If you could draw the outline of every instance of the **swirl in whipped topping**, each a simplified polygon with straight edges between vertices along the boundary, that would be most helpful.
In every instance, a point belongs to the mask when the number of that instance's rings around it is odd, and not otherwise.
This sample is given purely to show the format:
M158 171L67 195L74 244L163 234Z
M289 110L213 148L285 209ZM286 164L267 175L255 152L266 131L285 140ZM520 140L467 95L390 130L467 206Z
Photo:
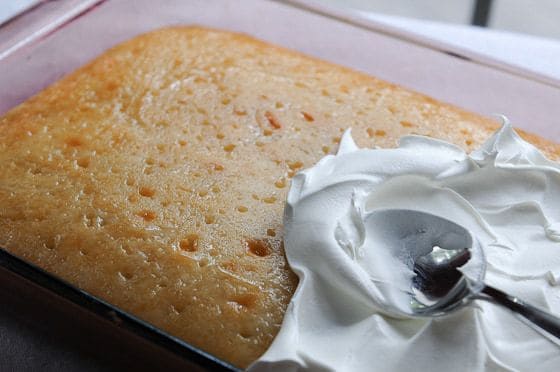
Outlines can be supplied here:
M533 146L520 138L506 121L503 126L478 150L469 155L457 146L439 140L417 136L403 137L396 149L358 149L347 130L336 156L327 156L312 168L302 171L293 179L285 211L285 249L290 266L299 277L299 285L286 312L281 330L269 349L250 369L280 371L306 369L346 371L397 371L411 369L418 371L475 371L560 370L560 346L516 319L513 314L490 303L478 302L444 317L428 319L397 318L388 315L387 305L399 307L401 289L406 290L412 274L401 262L385 254L375 231L376 224L368 222L368 216L376 210L411 209L440 216L466 228L483 247L487 262L486 283L555 313L560 312L560 165L549 160Z

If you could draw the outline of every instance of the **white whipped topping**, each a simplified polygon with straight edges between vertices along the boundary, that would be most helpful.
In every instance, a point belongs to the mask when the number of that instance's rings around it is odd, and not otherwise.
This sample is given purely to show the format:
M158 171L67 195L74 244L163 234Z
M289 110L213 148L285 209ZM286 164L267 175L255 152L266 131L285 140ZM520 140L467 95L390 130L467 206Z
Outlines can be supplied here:
M426 319L399 318L386 315L393 305L397 310L407 299L402 297L413 274L397 255L390 255L379 247L382 221L370 221L369 216L377 210L410 209L440 216L468 229L483 248L487 261L485 282L558 315L560 311L560 166L544 157L535 147L521 139L507 122L478 150L468 155L461 148L439 140L417 136L404 137L396 149L358 149L348 132L344 135L337 155L325 157L315 166L296 175L289 192L285 213L285 249L290 266L301 280L286 313L280 332L267 352L251 366L250 370L294 371L301 369L348 371L452 371L560 370L560 346L519 321L511 312L489 303L479 301L445 317Z

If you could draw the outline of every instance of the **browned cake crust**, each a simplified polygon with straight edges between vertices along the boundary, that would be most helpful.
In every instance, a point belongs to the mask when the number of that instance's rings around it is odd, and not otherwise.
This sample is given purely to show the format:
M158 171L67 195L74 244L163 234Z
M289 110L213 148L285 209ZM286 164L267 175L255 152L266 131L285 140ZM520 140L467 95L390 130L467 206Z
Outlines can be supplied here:
M292 174L336 150L342 131L351 126L358 145L392 147L401 135L416 133L441 138L470 149L489 136L496 125L483 118L376 79L237 34L192 27L157 30L121 44L8 113L0 122L0 245L76 285L242 368L263 353L277 332L297 280L287 266L282 247L282 214L284 201ZM550 156L557 158L559 146L531 137Z

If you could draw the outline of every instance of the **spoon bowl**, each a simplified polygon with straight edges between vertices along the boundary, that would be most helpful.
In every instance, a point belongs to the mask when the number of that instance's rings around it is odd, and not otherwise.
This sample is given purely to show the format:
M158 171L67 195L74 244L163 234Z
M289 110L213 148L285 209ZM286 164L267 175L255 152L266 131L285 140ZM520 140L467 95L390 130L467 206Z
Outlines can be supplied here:
M421 211L398 209L374 210L368 214L366 221L370 233L385 244L384 248L390 251L391 256L397 258L416 275L411 277L409 307L400 306L397 310L407 316L431 317L444 315L469 303L471 292L476 292L484 278L486 270L484 253L481 246L467 229L447 219ZM456 269L471 261L470 282Z
M398 259L414 273L410 281L410 307L391 309L406 317L433 317L444 316L465 306L475 300L484 300L507 307L537 331L558 343L560 336L560 318L503 292L484 283L484 278L486 271L486 261L483 248L477 239L465 228L449 220L429 213L412 210L396 209L370 211L366 219L370 232L384 242L386 248L393 257Z

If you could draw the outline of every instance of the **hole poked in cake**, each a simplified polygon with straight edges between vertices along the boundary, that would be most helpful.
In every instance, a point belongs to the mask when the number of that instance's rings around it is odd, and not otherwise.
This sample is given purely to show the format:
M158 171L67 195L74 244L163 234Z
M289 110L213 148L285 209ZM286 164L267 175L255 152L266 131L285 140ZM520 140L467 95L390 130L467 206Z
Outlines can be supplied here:
M235 148L236 146L233 144L228 144L223 147L223 148L225 152L232 152Z
M82 146L84 142L83 139L77 136L73 136L66 138L65 143L67 146L72 147L77 147Z
M367 128L367 133L369 138L370 137L371 138L375 136L378 137L382 137L386 135L386 131L382 130L375 130L371 128Z
M77 165L82 168L88 168L90 164L91 160L89 157L82 157L78 159L77 158L76 163Z
M242 294L238 294L230 297L227 302L229 306L233 307L236 311L248 310L252 309L256 304L258 299L258 295L254 293L244 293Z
M270 245L267 241L258 239L250 239L245 241L248 251L252 254L259 257L264 257L269 256L272 252Z
M274 204L276 202L277 198L274 196L268 196L270 197L266 197L262 198L262 201L265 203L270 204Z
M198 250L199 240L199 235L197 234L188 234L185 238L181 239L179 243L179 247L184 251L189 252L195 252Z
M144 197L152 197L154 196L156 192L154 188L147 186L143 186L139 188L139 194Z
M172 305L171 303L171 308L174 313L179 314L183 313L184 312L186 308L185 304L179 303L173 303Z
M307 112L303 111L301 113L304 119L308 122L313 122L315 120L313 116Z
M268 111L266 111L264 115L268 122L271 127L275 129L279 129L282 128L282 124L280 122L272 112Z
M137 211L137 216L138 216L144 219L144 221L149 222L154 220L157 216L157 215L154 211L150 210L142 210L138 212Z
M38 167L28 168L28 173L32 174L33 175L41 175L43 172L41 168Z
M84 214L82 218L84 225L90 228L99 228L105 226L105 221L103 217L96 211L91 211Z
M168 148L167 148L166 144L160 143L161 144L157 144L156 147L159 153L162 154L166 152L167 152Z
M241 338L247 340L251 339L252 338L256 335L256 332L247 329L243 329L245 330L242 330L238 333Z
M299 161L292 161L287 163L289 168L294 171L299 169L303 167L303 162Z
M120 279L124 281L127 281L133 279L134 275L132 271L130 270L122 270L117 273Z
M96 188L91 184L86 184L83 188L83 192L85 195L89 195L93 194L96 190Z
M284 178L280 178L282 179L276 180L274 184L276 188L280 188L280 189L285 187L286 185L286 179Z
M51 236L47 237L43 243L43 247L49 250L54 250L59 246L62 239L62 236L60 235L56 235L55 237Z

